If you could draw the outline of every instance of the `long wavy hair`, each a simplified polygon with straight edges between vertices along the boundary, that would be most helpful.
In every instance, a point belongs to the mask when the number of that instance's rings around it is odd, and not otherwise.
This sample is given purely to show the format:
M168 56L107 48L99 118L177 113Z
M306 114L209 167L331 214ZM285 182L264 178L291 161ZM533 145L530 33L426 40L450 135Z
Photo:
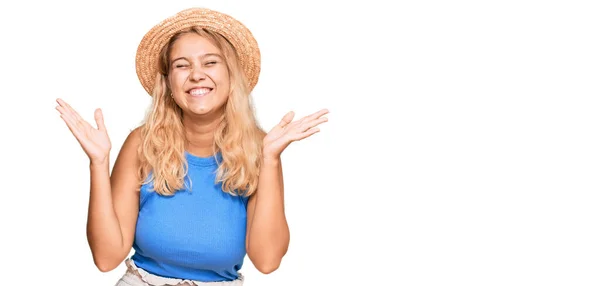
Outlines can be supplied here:
M193 27L174 35L161 51L159 61L159 69L152 94L152 103L140 128L142 139L138 152L140 160L139 177L141 184L153 183L154 190L161 195L173 195L177 191L191 187L191 182L186 179L189 167L185 155L185 136L182 111L171 96L171 92L167 84L170 64L169 55L176 40L186 33L196 33L212 42L223 54L229 72L230 82L230 93L218 126L215 131L213 149L215 157L219 151L221 155L215 183L222 183L222 190L233 195L241 195L250 196L256 191L262 154L262 140L265 134L256 120L254 107L245 75L242 71L235 50L226 38L219 34L202 28Z

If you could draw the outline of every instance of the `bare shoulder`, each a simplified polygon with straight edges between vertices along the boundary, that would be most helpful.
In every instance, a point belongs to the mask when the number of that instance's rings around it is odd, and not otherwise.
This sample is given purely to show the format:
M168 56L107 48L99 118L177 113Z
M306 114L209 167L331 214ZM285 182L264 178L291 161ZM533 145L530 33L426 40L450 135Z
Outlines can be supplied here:
M122 149L126 149L126 151L130 151L128 150L133 149L137 152L137 149L140 145L142 141L142 134L141 130L141 126L132 130L126 138L123 144Z

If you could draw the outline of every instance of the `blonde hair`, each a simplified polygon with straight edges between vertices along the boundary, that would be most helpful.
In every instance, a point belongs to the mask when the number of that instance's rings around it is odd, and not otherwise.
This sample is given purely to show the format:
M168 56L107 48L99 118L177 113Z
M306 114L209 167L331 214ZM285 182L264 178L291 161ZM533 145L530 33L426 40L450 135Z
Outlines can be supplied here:
M239 64L235 50L228 40L219 34L202 28L190 28L173 36L160 53L159 67L152 95L152 102L141 127L142 142L138 150L140 161L139 177L142 185L153 181L155 191L162 195L173 195L175 192L191 185L184 181L189 167L185 155L185 134L182 119L182 111L171 96L167 83L170 63L169 55L175 41L184 33L196 33L212 42L223 54L230 76L230 92L224 110L214 134L213 152L221 152L221 159L216 175L216 183L222 183L222 190L233 195L251 195L256 191L262 155L262 143L265 133L260 127L254 115L254 108L246 78Z

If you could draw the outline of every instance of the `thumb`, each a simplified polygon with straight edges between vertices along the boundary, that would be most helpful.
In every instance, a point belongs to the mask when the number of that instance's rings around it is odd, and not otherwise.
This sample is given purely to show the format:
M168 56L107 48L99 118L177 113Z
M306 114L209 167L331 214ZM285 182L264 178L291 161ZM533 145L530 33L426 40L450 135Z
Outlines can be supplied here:
M290 111L283 117L279 124L279 126L283 128L284 127L291 122L294 117L295 113L292 111Z
M102 131L106 131L106 127L105 126L102 112L100 108L99 108L95 110L94 117L98 127L98 130Z

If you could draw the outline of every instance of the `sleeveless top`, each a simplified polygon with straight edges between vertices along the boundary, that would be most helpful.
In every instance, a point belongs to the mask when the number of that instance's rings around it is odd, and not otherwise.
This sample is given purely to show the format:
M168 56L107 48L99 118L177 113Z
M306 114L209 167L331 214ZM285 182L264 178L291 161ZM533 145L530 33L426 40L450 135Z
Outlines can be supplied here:
M191 189L180 190L172 196L163 196L153 191L151 182L140 187L140 205L133 247L135 253L131 258L137 267L141 268L152 274L166 277L209 282L237 280L245 257L246 217L247 197L230 195L221 190L222 183L215 184L216 172L221 157L219 152L216 157L199 157L186 152L185 156L188 163L188 176L191 181Z

